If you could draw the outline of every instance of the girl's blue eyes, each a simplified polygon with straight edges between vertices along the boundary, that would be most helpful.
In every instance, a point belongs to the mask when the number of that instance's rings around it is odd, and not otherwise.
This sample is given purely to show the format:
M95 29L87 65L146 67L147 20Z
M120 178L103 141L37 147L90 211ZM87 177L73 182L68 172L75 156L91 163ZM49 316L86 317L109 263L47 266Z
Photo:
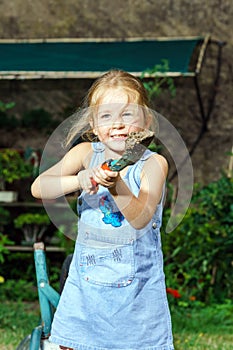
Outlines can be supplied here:
M121 117L123 120L127 120L129 118L135 117L134 116L132 112L126 112L122 114ZM109 120L114 118L116 117L114 117L110 114L106 114L108 113L104 114L103 114L99 116L99 119L104 120Z
M100 119L107 119L111 118L111 115L109 114L104 114L100 116Z

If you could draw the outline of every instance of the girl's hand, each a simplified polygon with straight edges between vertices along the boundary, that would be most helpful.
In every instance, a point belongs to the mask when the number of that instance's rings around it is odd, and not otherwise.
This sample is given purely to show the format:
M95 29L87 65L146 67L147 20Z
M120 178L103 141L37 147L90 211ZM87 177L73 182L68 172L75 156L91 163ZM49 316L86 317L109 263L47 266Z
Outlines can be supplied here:
M102 169L101 166L99 167L92 170L94 170L94 174L93 178L96 183L108 188L114 187L116 183L119 178L119 172L118 172L107 170Z
M93 184L92 180L94 179L95 173L94 169L84 169L86 170L81 170L77 175L78 180L79 184L79 188L92 195L98 192L98 184L96 185Z

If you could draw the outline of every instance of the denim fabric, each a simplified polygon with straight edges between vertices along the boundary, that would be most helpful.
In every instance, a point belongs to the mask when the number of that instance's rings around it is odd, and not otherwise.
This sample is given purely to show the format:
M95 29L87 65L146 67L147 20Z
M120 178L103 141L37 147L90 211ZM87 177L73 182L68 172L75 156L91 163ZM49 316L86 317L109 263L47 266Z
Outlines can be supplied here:
M111 249L98 249L91 247L83 246L80 253L80 261L79 268L80 274L82 278L90 283L96 284L101 286L116 287L120 288L121 287L126 286L131 283L133 279L135 274L134 269L134 254L132 245L126 245L124 246L114 247Z
M65 346L80 350L173 350L171 324L170 315L167 300L163 267L163 259L161 247L160 231L162 211L162 204L158 205L156 212L150 223L142 230L134 230L125 219L118 223L120 226L114 227L114 222L103 220L103 212L99 209L97 204L102 195L109 195L105 188L100 188L96 196L81 195L79 213L79 232L74 254L69 273L59 304L54 317L50 341ZM140 172L144 162L151 154L148 150L145 156L135 165L130 167L125 180L137 196L140 184ZM103 162L103 152L95 149L95 160L92 165ZM113 212L118 210L113 203L107 202Z

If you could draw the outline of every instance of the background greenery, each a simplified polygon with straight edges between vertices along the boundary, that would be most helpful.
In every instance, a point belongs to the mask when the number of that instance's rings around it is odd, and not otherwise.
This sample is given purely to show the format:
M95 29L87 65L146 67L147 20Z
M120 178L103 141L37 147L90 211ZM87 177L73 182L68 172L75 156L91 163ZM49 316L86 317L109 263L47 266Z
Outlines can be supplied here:
M218 179L203 187L196 183L191 204L182 222L174 231L169 234L164 233L167 221L171 214L173 204L172 197L173 186L169 184L169 192L167 205L164 212L164 222L162 230L165 270L168 296L171 309L174 330L176 349L231 349L233 337L232 314L233 309L232 296L232 282L233 273L232 269L233 219L233 179L224 173ZM33 258L32 253L18 253L10 254L5 245L12 244L7 234L0 234L0 284L0 301L2 305L0 319L0 333L3 344L0 343L1 349L3 345L8 350L15 347L23 336L31 332L32 325L36 325L39 319L38 301ZM63 234L56 232L55 236L56 244L65 249L65 254L47 255L48 268L50 276L50 283L59 291L59 281L61 266L66 255L72 251L74 242L67 242ZM146 87L150 94L151 98L161 93L161 85L151 81L145 81ZM26 127L31 127L31 122L36 116L44 113L34 111L30 114L26 114L23 119ZM2 231L9 220L8 214L2 208L0 215L2 219ZM172 96L176 92L172 81L163 81ZM20 227L30 218L27 213ZM50 121L50 116L45 113L45 120ZM20 216L15 221L16 229L18 225ZM155 72L158 67L154 67ZM10 104L7 109L11 108Z
M209 304L213 302L222 302L233 297L232 283L233 277L232 261L233 233L233 179L223 174L219 180L212 182L208 185L201 188L197 185L188 211L181 223L174 231L169 234L162 234L165 265L165 271L167 278L167 286L178 290L182 296L181 300L184 305L189 303L190 299L195 300ZM164 228L171 211L169 207L165 212Z
M233 273L232 269L233 217L233 179L223 174L219 179L203 187L196 185L194 195L189 209L181 224L172 232L167 235L163 232L170 214L170 202L164 213L164 222L162 233L165 269L168 296L172 317L176 350L191 349L209 349L228 350L232 349L233 337L233 329L232 316L233 312L232 291L232 283ZM32 253L21 253L7 254L3 238L0 242L0 261L1 265L0 292L1 311L0 316L0 332L2 345L8 350L14 349L18 341L24 336L30 333L32 325L36 325L39 319L39 314L33 257ZM72 251L73 243L63 239L61 233L56 233L60 241L59 245L65 248L66 253L54 255L47 254L47 261L51 284L58 290L61 266L66 255Z

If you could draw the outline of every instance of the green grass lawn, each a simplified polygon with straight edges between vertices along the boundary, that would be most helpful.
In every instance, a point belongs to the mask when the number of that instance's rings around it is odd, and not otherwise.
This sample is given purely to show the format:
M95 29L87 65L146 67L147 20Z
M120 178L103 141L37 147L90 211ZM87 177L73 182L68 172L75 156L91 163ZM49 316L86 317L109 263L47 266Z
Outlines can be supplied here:
M210 307L206 307L190 309L176 307L172 307L172 313L175 347L176 350L185 350L189 349L194 350L233 350L233 305L228 303L223 305L215 305ZM0 320L0 350L15 350L17 345L25 336L31 332L33 326L37 326L39 319L39 311L37 302L26 303L24 302L16 303L5 302L1 303Z
M233 350L233 304L229 302L225 304L220 304L209 306L204 306L196 308L187 309L176 306L171 308L175 348L177 350L184 350L188 349L199 350Z
M0 315L0 350L15 350L20 341L27 335L31 333L33 326L37 326L40 318L39 313L39 308L37 302L12 302L14 303L6 302L1 302Z

